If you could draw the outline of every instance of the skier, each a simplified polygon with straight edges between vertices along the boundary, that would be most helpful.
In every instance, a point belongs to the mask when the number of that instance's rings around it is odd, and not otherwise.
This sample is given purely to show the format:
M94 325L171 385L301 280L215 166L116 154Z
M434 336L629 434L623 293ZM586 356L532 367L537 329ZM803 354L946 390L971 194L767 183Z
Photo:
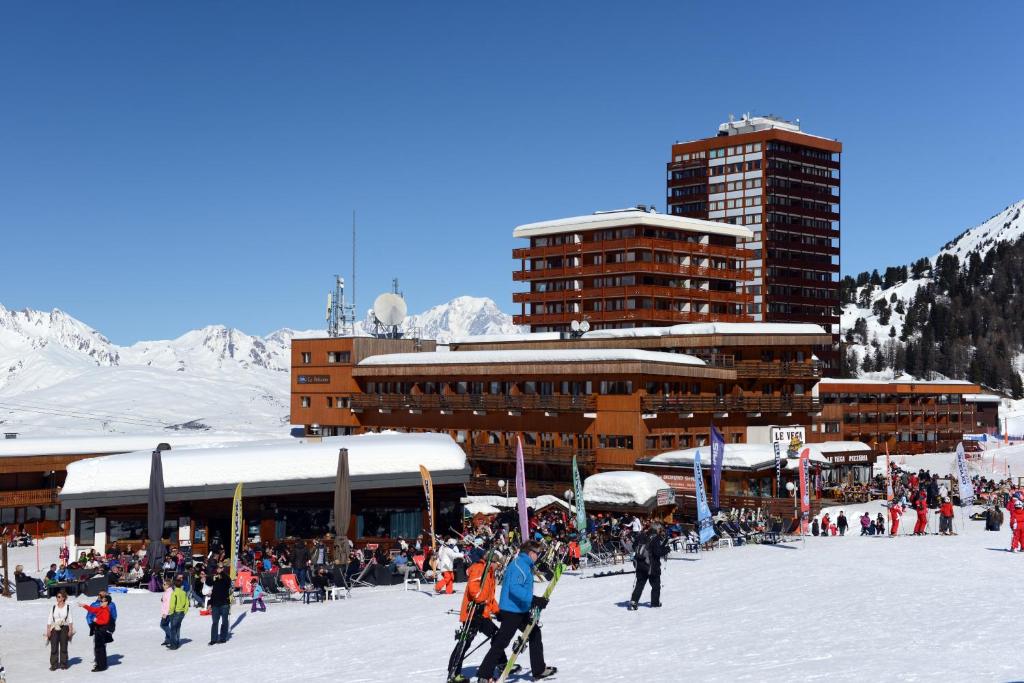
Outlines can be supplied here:
M644 532L638 537L634 557L634 563L636 574L636 580L628 608L631 612L637 610L638 601L642 594L645 584L649 582L651 586L651 608L661 607L660 596L661 559L669 555L669 549L663 526L656 522L651 525L649 532Z
M890 507L890 516L891 520L890 527L890 536L897 536L899 527L900 519L904 511L901 503L894 503Z
M449 538L446 544L441 547L437 555L437 572L440 578L435 585L435 593L441 593L446 590L449 595L454 592L454 561L460 555L456 549L456 542L454 538Z
M927 524L928 520L927 516L928 512L927 498L926 494L919 495L914 503L914 506L917 512L917 520L914 529L914 535L926 535Z
M953 506L948 497L942 499L942 502L939 509L940 519L940 529L939 533L943 535L954 535L952 524L953 524L954 512Z
M1013 499L1013 509L1010 514L1010 525L1012 532L1012 539L1010 552L1016 552L1019 550L1024 550L1024 503L1019 499Z
M502 624L491 640L491 645L477 672L477 683L488 683L492 680L497 662L502 657L516 630L522 630L528 626L532 607L546 608L547 601L544 596L533 596L533 572L535 563L542 553L542 545L533 541L526 541L520 547L520 551L508 566L503 579L498 618ZM554 675L558 668L545 666L540 625L534 625L528 639L533 680L540 680Z
M452 674L449 683L460 683L468 680L461 673L463 661L477 633L482 632L491 639L498 630L492 619L500 610L495 595L497 563L492 561L484 577L485 566L487 568L486 553L482 548L475 547L470 552L471 564L467 571L467 585L461 606L460 619L466 630L465 637L457 642L449 661L449 670ZM508 662L503 650L499 656L497 666L503 669ZM471 621L467 622L472 604L476 604ZM512 672L516 672L522 667L516 666Z

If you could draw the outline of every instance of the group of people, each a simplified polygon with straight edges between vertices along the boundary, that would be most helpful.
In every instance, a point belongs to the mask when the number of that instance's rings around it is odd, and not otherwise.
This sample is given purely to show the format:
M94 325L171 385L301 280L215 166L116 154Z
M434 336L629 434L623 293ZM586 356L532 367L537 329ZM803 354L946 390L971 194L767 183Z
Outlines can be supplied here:
M50 670L69 669L68 648L75 634L73 613L67 594L63 589L56 593L54 602L47 616L45 637L50 646ZM91 604L76 603L86 611L86 623L94 643L94 672L107 670L108 665L106 647L112 641L117 619L117 608L108 592L102 590Z

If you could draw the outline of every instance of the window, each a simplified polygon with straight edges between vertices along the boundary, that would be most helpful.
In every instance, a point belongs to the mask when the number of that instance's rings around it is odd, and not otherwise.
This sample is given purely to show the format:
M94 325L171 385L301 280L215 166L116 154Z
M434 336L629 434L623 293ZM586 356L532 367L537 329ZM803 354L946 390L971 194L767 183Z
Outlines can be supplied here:
M77 521L77 543L80 545L92 545L95 541L95 520L92 518L79 518Z
M332 351L328 353L328 364L341 363L350 363L350 351Z
M628 435L598 435L598 448L621 449L633 449L633 437Z
M140 519L131 519L127 520L109 519L108 521L109 533L108 537L110 542L122 540L140 540L145 533L145 522Z
M300 396L300 404L302 408L309 408L311 404L310 400L311 400L309 396Z
M332 408L333 406L333 397L328 396L327 398L326 396L326 404L328 408Z
M303 364L310 364L311 362L311 353L309 352L302 352L301 355L301 359Z
M336 408L341 409L346 409L350 408L350 403L351 399L348 397L335 397L334 402Z
M632 394L633 388L632 381L612 381L602 380L599 385L599 393L603 395L627 395Z

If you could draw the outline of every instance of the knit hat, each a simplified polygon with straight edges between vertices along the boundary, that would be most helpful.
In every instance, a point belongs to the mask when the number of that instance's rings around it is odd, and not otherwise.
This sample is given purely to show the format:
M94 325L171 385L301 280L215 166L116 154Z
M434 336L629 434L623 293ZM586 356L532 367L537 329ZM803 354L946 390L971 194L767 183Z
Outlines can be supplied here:
M484 550L479 547L475 547L470 550L469 556L471 563L475 563L480 561L484 558L485 554Z

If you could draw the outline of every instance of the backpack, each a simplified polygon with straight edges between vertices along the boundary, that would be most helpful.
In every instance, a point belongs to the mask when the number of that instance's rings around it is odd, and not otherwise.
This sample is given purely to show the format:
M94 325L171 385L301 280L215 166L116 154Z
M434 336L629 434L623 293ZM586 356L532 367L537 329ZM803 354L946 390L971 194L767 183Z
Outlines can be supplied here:
M649 547L649 542L645 538L644 542L638 545L634 555L634 565L637 566L641 565L650 566L651 562L651 557Z

